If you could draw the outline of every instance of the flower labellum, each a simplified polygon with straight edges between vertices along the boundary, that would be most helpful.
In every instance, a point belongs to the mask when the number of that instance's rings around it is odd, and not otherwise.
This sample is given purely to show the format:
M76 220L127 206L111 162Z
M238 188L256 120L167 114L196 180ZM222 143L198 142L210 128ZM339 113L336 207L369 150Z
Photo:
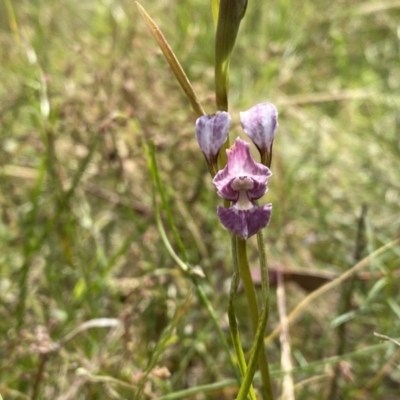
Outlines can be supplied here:
M231 116L226 112L217 112L216 114L208 115L204 115L197 119L196 124L196 138L207 161L210 171L212 172L218 170L217 161L219 152L222 146L227 139L230 126Z
M218 190L218 194L223 198L233 203L230 208L226 208L219 206L217 213L222 224L233 233L241 238L246 239L255 234L263 228L268 225L271 215L272 205L268 204L260 207L254 202L265 194L267 190L267 180L272 174L268 167L254 161L250 153L250 149L248 144L239 138L237 138L234 145L227 152L228 161L224 169L218 172L213 181Z
M278 113L276 107L270 103L262 103L254 106L249 110L240 113L241 123L242 127L245 132L251 139L256 146L260 153L262 163L269 167L272 159L272 146L276 131L278 127Z

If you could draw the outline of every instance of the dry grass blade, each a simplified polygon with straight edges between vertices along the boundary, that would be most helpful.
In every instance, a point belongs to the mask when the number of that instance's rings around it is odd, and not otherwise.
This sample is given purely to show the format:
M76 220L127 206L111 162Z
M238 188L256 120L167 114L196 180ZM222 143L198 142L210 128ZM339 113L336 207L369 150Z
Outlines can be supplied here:
M92 328L100 328L109 327L116 328L122 325L121 321L117 319L113 318L100 318L96 319L93 319L85 322L80 325L75 329L68 334L60 341L60 345L62 345L69 341L76 336L82 332Z
M144 18L147 25L150 31L157 42L171 68L174 74L189 100L190 100L193 110L198 117L205 114L205 113L196 95L190 82L178 60L163 34L155 22L147 13L143 7L137 2L136 3L140 12Z
M400 346L400 342L396 340L385 335L384 335L374 332L374 336L378 337L391 342L397 345L398 346Z
M389 1L373 2L369 2L360 6L359 5L358 12L360 14L371 14L387 10L396 8L400 8L400 1L397 1L391 0Z

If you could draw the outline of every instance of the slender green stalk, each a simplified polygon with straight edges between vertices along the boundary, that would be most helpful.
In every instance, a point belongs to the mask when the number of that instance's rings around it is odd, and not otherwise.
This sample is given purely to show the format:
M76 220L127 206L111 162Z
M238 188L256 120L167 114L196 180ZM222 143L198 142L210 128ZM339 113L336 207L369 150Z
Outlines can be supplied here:
M228 313L230 329L233 344L235 349L239 364L240 369L242 376L245 376L247 372L247 366L244 353L242 347L240 339L239 331L237 325L235 312L234 305L234 298L237 292L240 276L237 255L236 237L233 235L231 236L233 267L233 273L232 277L230 290L228 304ZM252 385L248 388L250 389L249 394L250 398L255 400L256 398Z
M263 346L263 342L265 331L266 324L268 319L268 308L265 306L263 307L261 315L257 329L254 342L252 348L250 359L247 372L242 383L236 400L245 400L250 387L259 362L261 358L261 354L264 354L264 359L265 357ZM268 369L268 364L266 364L266 370L261 370L264 387L265 392L267 400L273 400L273 398ZM266 372L267 382L263 380L265 379L263 372ZM261 368L261 361L260 363L260 370Z
M268 266L263 235L262 230L257 233L257 241L260 264L262 283L262 309L260 321L259 325L260 331L259 333L260 337L256 339L256 343L260 339L264 342L265 331L269 316L269 303L270 295L269 283ZM269 399L273 399L272 385L271 385L268 361L268 357L265 357L264 348L260 343L259 345L261 354L264 354L265 364L266 362L265 375L265 379L263 378L264 387L266 392ZM251 366L251 359L249 364Z
M246 11L247 5L247 0L220 0L220 4L219 9L215 43L215 88L217 109L221 111L228 111L229 74L229 63L234 47L241 21Z
M232 244L233 262L233 272L230 289L228 303L228 314L231 334L234 347L237 355L242 376L244 376L247 370L246 362L243 350L241 344L240 337L236 321L236 317L233 302L238 288L240 277L238 266L237 254L236 247L236 238L233 234L231 239Z
M162 222L160 212L160 208L157 203L155 196L156 196L156 191L163 193L164 189L159 178L158 169L156 161L154 144L150 143L147 149L147 153L153 188L153 203L155 211L155 216L158 229L162 240L168 252L180 268L190 279L195 287L198 298L207 311L213 323L231 365L233 371L238 382L240 382L240 377L235 363L233 359L229 345L223 332L219 324L219 321L214 309L211 304L202 285L199 281L198 277L186 263L175 252L169 241Z
M255 370L250 371L250 364L252 361L252 357L259 361L259 367L264 388L268 396L272 400L272 393L268 365L265 353L262 346L257 342L259 340L263 341L266 323L268 318L268 302L263 305L262 316L259 326L259 316L258 307L254 285L252 280L249 266L247 258L246 241L237 237L237 252L241 276L248 303L252 326L255 333L255 341L253 347L253 351L250 359L248 377L251 383ZM260 264L266 264L265 252L261 252L260 256L264 261ZM267 292L267 285L262 285L266 288L262 290ZM248 381L242 383L248 386ZM263 272L262 274L263 281L265 278ZM254 351L258 351L255 355ZM259 353L258 357L255 356Z
M263 305L270 307L269 306L269 279L267 261L264 242L262 231L257 232L257 242L260 261L260 265L262 281L262 285Z

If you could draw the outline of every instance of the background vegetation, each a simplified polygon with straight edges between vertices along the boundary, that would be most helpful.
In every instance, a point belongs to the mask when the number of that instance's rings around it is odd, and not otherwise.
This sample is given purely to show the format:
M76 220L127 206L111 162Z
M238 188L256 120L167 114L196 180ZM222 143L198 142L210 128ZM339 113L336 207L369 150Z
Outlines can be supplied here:
M204 287L227 335L226 301L231 271L228 234L218 223L215 210L219 201L194 136L195 117L131 0L37 0L3 1L0 7L0 392L5 399L110 399L151 398L233 399L236 389L233 373L207 313L199 303L190 280L184 276L166 250L156 227L145 142L154 140L161 178L191 265L199 265L205 273ZM399 236L400 230L400 95L400 5L398 1L250 0L231 65L230 111L233 119L232 136L241 135L238 113L263 100L275 103L280 111L280 127L274 145L273 174L266 200L274 204L273 218L266 235L270 267L339 276L365 256ZM398 399L400 391L399 347L374 336L373 331L398 338L400 325L399 265L400 245L396 245L368 265L359 276L318 297L290 328L296 399ZM155 0L142 3L162 29L187 72L207 112L213 112L213 26L209 2L197 0ZM276 391L280 394L280 341L276 339L267 345ZM288 312L308 294L294 281L285 285ZM239 295L237 304L244 341L252 345L244 297ZM269 331L279 324L274 288ZM225 383L206 393L196 386L220 382ZM192 387L195 393L173 398L173 393ZM361 224L358 220L364 204L366 212Z

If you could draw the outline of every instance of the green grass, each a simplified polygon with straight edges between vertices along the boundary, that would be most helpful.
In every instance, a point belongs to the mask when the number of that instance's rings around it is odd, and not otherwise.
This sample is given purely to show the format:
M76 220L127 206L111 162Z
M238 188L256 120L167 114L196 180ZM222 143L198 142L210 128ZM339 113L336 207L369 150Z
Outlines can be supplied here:
M196 296L192 281L183 274L164 246L157 228L146 148L149 139L154 141L160 177L190 265L200 265L207 277L201 282L229 340L226 308L231 267L229 234L219 225L215 212L219 201L194 136L195 117L132 1L4 1L0 5L0 392L4 399L132 399L142 385L143 393L135 397L172 399L175 393L189 388L192 393L181 398L204 399L232 399L237 390L232 369L208 314ZM274 204L273 219L265 234L270 266L342 274L363 258L400 235L400 81L398 24L400 9L398 2L326 1L250 1L231 63L230 111L233 119L232 137L241 134L238 112L264 100L277 104L281 123L274 145L273 174L266 199ZM399 348L372 335L374 331L397 339L400 327L398 274L400 251L398 243L364 269L373 279L346 282L316 299L290 328L296 399L329 399L332 376L338 361L351 372L338 378L338 392L341 399L398 399L399 388ZM210 3L196 0L143 2L144 7L160 26L180 60L207 112L214 112L213 59L213 29ZM281 393L280 344L277 338L266 347L277 395ZM245 351L251 348L251 334L244 296L238 295L237 310ZM307 294L292 282L285 287L289 313ZM338 356L338 323L347 320L343 354ZM279 323L274 290L268 331ZM179 253L179 246L164 214L163 218L172 247ZM358 217L364 204L368 209L358 241ZM344 308L340 300L348 290L352 290L351 309ZM249 249L250 261L256 261L256 243L252 238ZM212 384L212 392L195 387Z

